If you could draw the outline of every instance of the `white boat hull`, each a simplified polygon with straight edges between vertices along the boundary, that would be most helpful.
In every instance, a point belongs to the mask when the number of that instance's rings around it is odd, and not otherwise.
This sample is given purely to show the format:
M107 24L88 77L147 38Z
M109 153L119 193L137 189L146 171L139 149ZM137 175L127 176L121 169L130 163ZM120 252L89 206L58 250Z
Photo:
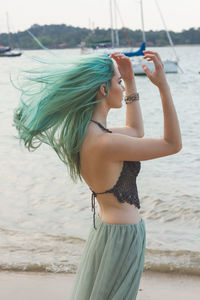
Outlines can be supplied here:
M154 64L151 62L145 62L139 63L132 62L133 68L135 75L145 75L145 73L142 67L142 63L145 63L152 73L153 70L154 72ZM178 65L175 61L165 60L167 61L163 61L165 73L178 73Z
M143 62L149 68L151 72L154 71L154 66L153 62L149 62L140 57L138 57L133 60L132 58L132 63L135 76L136 75L145 75L145 73L142 67ZM166 60L167 61L163 61L165 73L178 73L178 64L176 61ZM98 49L92 50L94 49L88 49L85 51L83 52L82 50L82 54L87 54L98 53L107 54L107 55L113 52L118 52L116 51L122 52L118 50L120 49L113 49L107 48L109 49Z

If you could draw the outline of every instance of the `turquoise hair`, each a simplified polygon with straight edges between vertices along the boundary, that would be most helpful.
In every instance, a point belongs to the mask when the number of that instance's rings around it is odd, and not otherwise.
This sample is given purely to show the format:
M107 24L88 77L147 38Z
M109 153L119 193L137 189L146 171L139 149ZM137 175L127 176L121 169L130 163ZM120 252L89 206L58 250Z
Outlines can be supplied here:
M56 152L60 159L67 165L70 176L75 183L78 179L82 180L80 173L80 151L89 123L91 119L97 103L105 99L96 100L97 93L101 85L105 82L108 94L114 72L114 67L112 59L108 56L104 54L93 55L78 56L72 60L68 59L54 59L50 62L40 59L36 59L40 64L40 68L35 68L24 72L24 82L19 88L21 92L20 102L14 113L14 124L18 132L17 138L23 141L25 146L29 151L37 149L43 143L50 145Z

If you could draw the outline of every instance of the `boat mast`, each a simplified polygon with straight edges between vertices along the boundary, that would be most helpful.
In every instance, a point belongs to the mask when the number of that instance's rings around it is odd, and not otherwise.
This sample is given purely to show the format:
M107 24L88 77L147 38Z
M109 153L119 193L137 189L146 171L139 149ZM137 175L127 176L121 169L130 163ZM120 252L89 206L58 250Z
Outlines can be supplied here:
M178 63L179 59L176 52L174 45L169 32L166 25L165 21L159 6L157 0L155 0L156 5L160 14L161 19L163 23L163 25L165 29L168 39L173 51L177 61Z
M119 38L117 26L117 5L116 0L114 0L114 16L115 20L114 18L115 24L115 35L116 45L114 46L119 47Z
M7 11L6 13L7 27L8 33L9 45L12 49L13 47L11 39L11 36L9 22L9 16Z
M125 26L124 23L121 13L118 6L117 1L116 3L116 7L118 14L120 18L124 33L126 37L128 44L131 49L133 48L130 40Z
M144 27L144 23L143 10L143 4L142 0L140 0L140 4L141 18L142 32L143 38L143 42L147 43L146 42L146 39Z
M112 7L112 0L110 0L110 14L111 28L111 34L112 48L114 48L114 35L113 26L113 22Z

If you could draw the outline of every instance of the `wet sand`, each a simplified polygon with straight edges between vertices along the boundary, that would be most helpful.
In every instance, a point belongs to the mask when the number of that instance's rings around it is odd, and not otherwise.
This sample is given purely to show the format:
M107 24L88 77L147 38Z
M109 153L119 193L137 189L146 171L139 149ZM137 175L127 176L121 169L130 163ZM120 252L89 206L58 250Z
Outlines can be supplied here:
M2 271L0 274L0 299L3 300L47 300L68 300L74 279L76 275L70 274L62 274L23 272L14 272ZM200 277L194 276L174 274L145 271L142 277L138 294L137 300L174 300L178 299L185 300L199 300L200 290Z

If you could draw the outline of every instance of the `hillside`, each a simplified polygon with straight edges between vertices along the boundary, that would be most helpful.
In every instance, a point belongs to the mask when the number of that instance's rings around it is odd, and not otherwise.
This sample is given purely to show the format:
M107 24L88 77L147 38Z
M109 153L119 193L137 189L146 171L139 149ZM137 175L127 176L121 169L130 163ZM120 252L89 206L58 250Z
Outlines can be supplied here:
M35 24L28 29L35 36L40 40L42 44L48 48L54 49L63 48L74 48L79 47L81 42L85 42L88 47L90 47L95 43L99 41L110 40L110 29L101 29L97 27L94 31L86 28L82 28L78 27L68 26L64 24L56 25L44 25L42 26ZM0 34L0 45L6 46L9 45L13 48L15 48L19 45L21 49L36 49L40 48L39 46L28 33L26 29L26 31L8 34L4 33ZM184 30L181 32L176 32L170 31L171 36L173 41L175 45L186 44L200 44L200 27L196 29L191 27L189 30ZM157 31L153 31L151 30L146 32L146 38L149 45L154 46L164 46L169 45L165 30ZM142 35L141 30L133 30L126 28L127 33L130 41L133 47L138 46L142 41ZM123 27L119 31L118 29L119 34L120 46L124 47L128 47L128 42Z

